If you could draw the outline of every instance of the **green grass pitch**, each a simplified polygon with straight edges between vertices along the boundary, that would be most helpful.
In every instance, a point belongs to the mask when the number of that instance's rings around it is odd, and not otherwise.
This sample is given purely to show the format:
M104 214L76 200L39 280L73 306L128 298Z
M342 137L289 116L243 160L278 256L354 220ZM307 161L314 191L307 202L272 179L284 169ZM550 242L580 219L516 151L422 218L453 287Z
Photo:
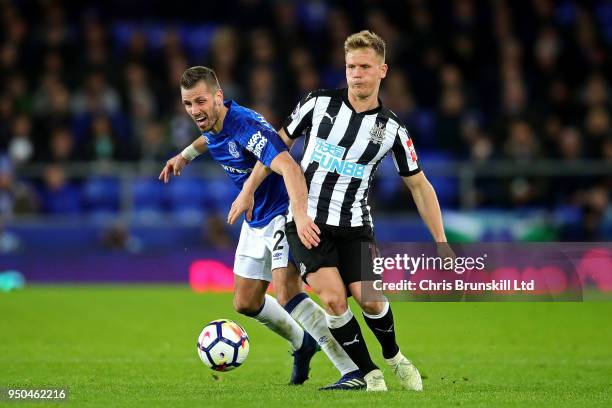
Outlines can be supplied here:
M377 406L428 407L439 406L500 407L504 406L573 407L612 406L612 302L570 303L393 303L401 348L416 363L425 378L423 393L402 391L389 369L384 370L390 392L379 394L360 392L319 393L318 387L336 380L339 375L322 353L318 353L312 364L311 378L303 387L286 386L291 367L288 344L253 320L232 312L231 294L195 294L185 286L30 286L24 290L0 295L0 387L68 387L70 394L68 402L57 402L52 406L161 406L165 407L196 406L214 407L279 406ZM205 323L216 318L232 318L245 327L251 339L250 355L243 366L230 373L214 373L202 364L196 354L196 338ZM376 362L384 365L376 342L360 319ZM46 404L0 401L0 405L21 406L40 406Z

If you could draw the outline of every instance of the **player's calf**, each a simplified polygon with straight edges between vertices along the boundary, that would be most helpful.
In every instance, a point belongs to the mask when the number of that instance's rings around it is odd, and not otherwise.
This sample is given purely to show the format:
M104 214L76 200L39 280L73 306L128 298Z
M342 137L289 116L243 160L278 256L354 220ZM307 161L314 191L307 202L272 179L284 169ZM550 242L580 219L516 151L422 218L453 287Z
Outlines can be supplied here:
M268 286L268 282L260 280L246 278L238 275L234 275L234 288L233 307L238 313L250 316L256 315L263 306L265 293Z
M323 351L334 365L340 372L342 379L338 382L325 389L343 389L344 384L344 380L351 382L347 385L353 387L359 384L353 376L358 372L358 368L338 343L332 335L327 326L324 310L303 292L301 292L293 298L289 300L285 306L286 311L298 322L302 325L304 329L314 337ZM345 378L347 374L353 374L349 378ZM358 377L363 377L360 373ZM365 387L365 383L361 384Z
M283 307L279 305L275 298L265 293L269 282L256 279L250 279L235 275L234 284L234 299L233 301L235 310L255 319L268 328L281 336L290 342L293 350L297 350L301 347L304 336L304 331L286 311Z
M252 316L257 315L258 311L260 311L263 306L264 300L263 296L255 298L247 299L240 297L235 296L233 300L233 306L235 311L241 314L252 317Z
M377 314L369 314L364 311L363 315L366 323L377 339L381 346L382 352L384 358L391 358L399 352L399 347L396 341L395 329L395 325L392 311L388 302L383 304L382 310Z
M377 369L376 365L372 362L364 340L358 323L347 305L345 287L341 279L337 268L326 267L320 269L315 273L307 274L307 279L308 283L319 296L324 304L326 309L326 316L327 325L332 335L346 353L350 358L364 374Z
M303 286L299 274L291 262L287 267L282 268L277 268L272 271L273 283L276 299L281 306L285 307L289 301L293 299L298 295L303 292Z

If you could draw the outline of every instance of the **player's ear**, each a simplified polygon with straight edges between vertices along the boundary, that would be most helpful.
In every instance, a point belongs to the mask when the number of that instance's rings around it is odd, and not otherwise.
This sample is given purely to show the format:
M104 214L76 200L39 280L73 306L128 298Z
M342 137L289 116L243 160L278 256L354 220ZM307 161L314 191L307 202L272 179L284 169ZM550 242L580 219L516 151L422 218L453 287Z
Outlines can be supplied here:
M224 99L223 96L223 92L221 88L220 88L216 90L215 94L215 98L218 103L223 104Z
M386 64L382 64L380 67L380 77L381 79L385 78L388 70L388 65Z

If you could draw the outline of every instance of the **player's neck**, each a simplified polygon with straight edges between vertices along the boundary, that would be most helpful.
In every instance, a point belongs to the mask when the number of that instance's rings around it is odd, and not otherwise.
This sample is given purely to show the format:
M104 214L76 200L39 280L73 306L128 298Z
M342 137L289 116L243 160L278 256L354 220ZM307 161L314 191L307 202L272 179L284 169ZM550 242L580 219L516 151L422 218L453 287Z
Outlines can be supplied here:
M373 93L367 97L363 98L360 98L356 96L349 90L348 94L348 98L350 103L355 111L359 113L365 112L377 108L379 105L378 96L378 92Z
M215 124L212 128L211 131L215 134L217 134L221 132L223 128L224 120L226 116L228 109L225 105L222 105L220 110L218 119Z

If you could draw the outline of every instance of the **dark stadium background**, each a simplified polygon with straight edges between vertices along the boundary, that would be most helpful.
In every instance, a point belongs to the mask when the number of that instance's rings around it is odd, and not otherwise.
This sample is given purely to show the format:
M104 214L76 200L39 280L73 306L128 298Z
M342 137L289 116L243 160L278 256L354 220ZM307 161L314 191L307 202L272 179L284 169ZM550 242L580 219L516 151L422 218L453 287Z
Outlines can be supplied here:
M81 407L286 406L485 407L612 407L612 311L611 188L612 172L612 0L496 0L290 1L0 0L0 406L7 389L67 389L72 405ZM490 245L515 268L497 268L489 274L468 273L467 281L536 277L545 289L532 295L497 293L427 293L391 298L401 350L418 366L424 380L423 393L405 392L387 367L388 393L343 392L322 394L316 390L337 380L338 374L321 352L313 358L309 381L302 387L286 386L292 363L287 343L257 322L232 310L233 257L240 226L228 227L224 218L237 191L219 166L204 155L166 186L157 179L164 163L199 135L195 126L185 113L179 97L179 75L190 65L209 65L217 71L227 96L260 112L277 128L303 94L316 88L344 86L343 42L348 34L369 28L387 40L389 75L383 83L382 99L407 125L421 163L441 200L448 239L476 245L455 245L466 252ZM395 250L394 241L427 242L431 239L390 159L381 164L370 195L377 240ZM207 322L222 318L234 320L246 329L252 346L246 363L231 373L215 373L204 366L196 354L196 338ZM350 301L376 364L386 368L374 336ZM566 276L548 266L578 265ZM437 274L415 277L436 283L449 277ZM553 248L564 256L547 256Z
M230 266L239 228L226 226L225 217L236 190L210 158L202 157L181 176L165 186L156 179L164 162L198 136L197 129L182 109L177 80L184 69L192 65L208 65L217 71L226 96L257 110L278 128L303 94L317 88L344 86L342 42L348 34L368 27L387 40L389 75L383 83L382 101L404 121L414 140L422 166L436 189L443 208L449 239L461 241L598 241L612 238L610 187L612 179L611 56L612 34L612 1L597 1L319 1L116 1L96 2L0 0L0 270L16 269L32 281L185 280L195 261L222 262L216 267ZM379 241L427 241L430 237L390 159L380 166L371 198ZM212 264L199 264L198 271L210 270Z

